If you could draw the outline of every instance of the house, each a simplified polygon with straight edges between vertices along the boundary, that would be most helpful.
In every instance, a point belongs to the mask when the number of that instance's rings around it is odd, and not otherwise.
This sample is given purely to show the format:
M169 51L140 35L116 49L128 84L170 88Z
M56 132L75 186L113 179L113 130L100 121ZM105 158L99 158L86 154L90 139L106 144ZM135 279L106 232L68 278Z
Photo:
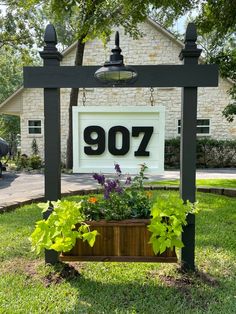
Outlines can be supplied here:
M150 88L115 88L97 89L87 88L80 91L78 105L79 106L151 106L151 98L154 106L161 105L165 107L165 138L168 139L178 137L180 133L181 88L154 88L153 92ZM125 64L145 65L150 64L182 64L178 56L184 44L176 39L172 34L157 23L149 19L140 25L140 29L143 35L140 39L133 39L127 35L120 28L120 46L124 56ZM31 154L31 148L32 140L36 138L40 153L43 157L44 145L44 133L43 126L44 122L43 103L43 89L29 89L21 87L0 105L0 114L20 115L21 127L21 152L27 154ZM198 108L197 135L210 137L216 139L236 139L236 122L230 123L222 116L222 111L230 100L227 90L233 85L229 80L220 78L218 87L198 88ZM109 60L110 50L113 46L114 40L113 35L106 48L98 39L86 43L84 57L84 65L102 65L104 61ZM70 89L61 89L61 143L62 159L64 162L66 154L66 145L68 129L68 109ZM76 45L74 43L64 51L61 66L73 66L74 62L75 50Z

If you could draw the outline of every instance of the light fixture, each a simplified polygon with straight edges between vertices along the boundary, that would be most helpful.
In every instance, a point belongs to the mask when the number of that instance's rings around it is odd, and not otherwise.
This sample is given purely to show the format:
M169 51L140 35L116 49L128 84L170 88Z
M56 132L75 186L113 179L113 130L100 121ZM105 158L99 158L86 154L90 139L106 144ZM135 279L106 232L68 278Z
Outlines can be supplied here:
M131 82L136 79L138 74L137 73L132 67L126 66L124 64L123 59L123 55L121 55L121 51L122 51L119 46L119 33L117 30L115 37L115 47L111 50L112 54L110 56L110 61L105 62L104 66L98 69L94 74L95 78L102 82L113 85L117 85L122 84L129 82Z

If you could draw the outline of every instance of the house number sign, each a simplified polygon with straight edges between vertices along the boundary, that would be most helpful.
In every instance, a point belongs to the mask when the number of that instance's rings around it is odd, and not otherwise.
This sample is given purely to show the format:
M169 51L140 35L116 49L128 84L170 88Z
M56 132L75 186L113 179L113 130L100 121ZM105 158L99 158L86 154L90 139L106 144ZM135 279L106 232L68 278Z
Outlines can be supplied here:
M148 166L149 172L160 173L164 171L164 107L160 106L156 107L139 106L133 107L122 106L116 107L104 106L91 107L93 106L81 107L78 106L73 108L73 155L74 164L73 171L76 173L84 173L99 172L114 173L114 163L120 163L123 172L136 173L139 167L139 164L144 163Z

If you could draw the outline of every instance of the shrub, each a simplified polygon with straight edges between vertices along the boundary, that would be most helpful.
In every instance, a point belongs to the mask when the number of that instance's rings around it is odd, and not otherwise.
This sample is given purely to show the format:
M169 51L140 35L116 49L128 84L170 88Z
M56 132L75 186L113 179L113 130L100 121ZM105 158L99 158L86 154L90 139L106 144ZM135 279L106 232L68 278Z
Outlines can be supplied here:
M43 163L41 157L37 155L33 155L29 157L25 154L22 154L18 159L16 163L17 169L17 170L21 170L25 169L29 170L32 169L36 170L37 169L41 169L43 165Z
M25 154L21 154L23 155L20 155L16 162L17 170L25 169L29 167L29 157Z
M236 140L217 140L204 138L197 141L197 165L200 167L222 168L225 167L236 167Z
M236 167L236 140L218 140L207 138L197 138L196 155L196 163L197 167L202 168L217 168L232 167ZM176 139L165 140L165 168L180 168L180 138L174 138Z
M170 168L179 168L180 162L180 138L172 138L174 139L166 140L165 143L165 167Z
M33 169L41 169L42 167L42 160L40 156L36 155L31 155L33 156L29 157L29 167Z

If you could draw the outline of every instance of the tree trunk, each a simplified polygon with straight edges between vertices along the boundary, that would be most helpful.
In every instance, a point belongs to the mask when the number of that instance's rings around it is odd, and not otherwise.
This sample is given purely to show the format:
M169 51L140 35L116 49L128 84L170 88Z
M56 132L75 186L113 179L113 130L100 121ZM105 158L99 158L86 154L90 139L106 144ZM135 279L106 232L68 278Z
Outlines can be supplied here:
M78 101L79 89L77 88L72 88L71 91L70 95L69 110L69 122L68 129L69 127L67 142L66 163L66 168L68 169L72 169L73 167L73 148L72 127L72 107L78 105ZM82 65L84 51L85 43L83 43L83 41L84 37L82 36L77 42L76 54L75 61L75 66L79 66Z

